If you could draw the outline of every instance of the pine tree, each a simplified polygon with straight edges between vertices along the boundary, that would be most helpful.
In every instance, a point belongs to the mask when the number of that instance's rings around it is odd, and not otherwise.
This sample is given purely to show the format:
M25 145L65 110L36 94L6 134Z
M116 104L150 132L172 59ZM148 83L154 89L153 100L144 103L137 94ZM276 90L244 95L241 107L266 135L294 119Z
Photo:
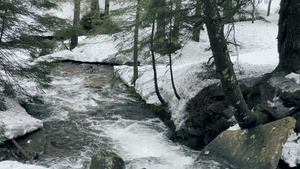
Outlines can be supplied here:
M57 30L66 23L62 20L48 14L42 15L35 13L35 11L49 9L55 7L56 5L47 0L41 1L37 1L33 0L29 1L16 1L4 0L0 2L0 68L1 72L0 77L0 89L2 93L10 96L16 96L21 93L23 94L30 95L24 89L19 82L25 78L31 79L39 84L39 87L48 87L51 79L48 75L53 64L44 61L33 65L21 59L19 55L25 55L33 57L32 59L51 52L53 45L48 37L43 36L44 33Z
M74 0L74 10L73 23L72 34L70 46L70 50L74 49L77 46L78 42L79 31L80 21L80 12L81 0Z

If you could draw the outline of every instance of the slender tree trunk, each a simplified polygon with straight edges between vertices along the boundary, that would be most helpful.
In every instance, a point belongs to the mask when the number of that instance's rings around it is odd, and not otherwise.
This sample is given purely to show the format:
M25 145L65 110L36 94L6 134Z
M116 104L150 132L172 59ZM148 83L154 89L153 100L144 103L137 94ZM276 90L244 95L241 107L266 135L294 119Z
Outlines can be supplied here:
M267 15L268 17L270 14L270 12L272 0L269 0L268 6Z
M78 42L79 23L80 19L80 4L81 0L74 0L74 12L73 23L72 38L71 36L70 50L74 49L77 46Z
M182 0L175 0L175 7L174 20L174 24L172 34L172 38L174 43L178 44L179 36L181 17L182 19L181 13L182 3L181 5L182 1L181 3ZM172 8L171 9L172 11Z
M278 31L278 43L279 61L278 68L277 66L276 70L281 71L283 71L287 73L300 71L300 29L299 25L300 21L300 7L299 0L282 0L280 6L280 15L278 25L279 26Z
M6 19L7 11L9 9L5 8L2 19L1 33L0 36L0 47L1 49L2 41L3 37L6 25L6 21L7 17Z
M152 29L150 41L150 49L152 60L152 64L154 76L154 81L155 91L158 98L162 105L165 105L166 104L159 91L157 79L156 64L154 50L153 51L154 45L153 46L154 42L154 37L155 21L155 15L153 16Z
M205 20L210 41L212 51L216 67L216 71L219 76L221 82L222 88L224 92L228 102L236 109L235 116L241 128L246 128L251 127L257 125L257 117L254 113L250 111L244 99L234 72L233 65L230 58L224 34L224 25L222 21L221 17L219 13L217 4L216 4L210 0L203 0L204 4L204 8Z
M252 23L254 23L255 19L255 10L256 12L255 5L256 1L254 0L252 0Z
M98 14L100 18L100 9L99 0L91 0L91 12L93 16L98 16Z
M193 33L192 40L196 41L197 42L201 41L200 40L200 32L202 28L203 30L203 22L201 17L202 9L201 0L197 0L196 3L196 9L194 18L195 18L194 24L193 27Z
M139 51L138 46L139 29L140 15L139 17L140 9L140 4L141 0L137 0L136 15L135 23L134 36L134 51L133 56L134 64L133 73L133 77L132 82L134 85L135 87L135 83L138 78L138 49Z
M90 3L91 7L90 5L91 9L91 27L92 29L96 27L98 24L99 26L100 18L101 20L100 9L99 0L91 0L91 5Z
M170 70L171 82L174 93L177 99L180 100L181 99L177 91L174 81L173 73L172 66L172 61L171 52L169 52L169 60Z
M156 49L159 48L164 45L165 41L166 33L166 15L166 4L165 0L156 0L158 10L157 8L156 12L157 10L157 14L156 21L157 19L156 36L156 41L155 43Z
M106 15L110 15L109 14L110 0L105 0L105 10L104 14Z
M172 17L168 17L170 18L169 21L169 32L168 47L168 52L169 60L170 70L171 82L174 93L177 99L179 100L181 99L176 89L174 81L172 66L172 44L174 44L173 41L173 36L171 36L175 34L173 34L172 25ZM171 7L171 13L173 12Z

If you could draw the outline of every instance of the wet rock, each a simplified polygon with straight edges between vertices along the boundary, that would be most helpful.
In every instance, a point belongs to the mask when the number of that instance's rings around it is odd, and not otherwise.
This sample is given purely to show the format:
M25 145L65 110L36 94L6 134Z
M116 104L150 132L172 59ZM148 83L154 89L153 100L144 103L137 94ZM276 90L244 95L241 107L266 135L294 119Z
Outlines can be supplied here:
M0 161L7 159L9 155L9 150L6 148L0 148Z
M291 133L295 126L295 119L288 117L283 119L249 129L240 130L232 131L224 131L201 151L199 158L203 157L220 158L226 160L231 164L235 165L236 168L241 169L275 169L277 166L281 156L282 152L282 148L288 137Z
M102 151L98 151L100 152L97 152L93 155L91 164L90 169L125 169L125 165L123 159L116 154L112 152Z
M230 117L229 113L224 114L224 110L228 109L229 104L228 103L221 88L217 83L212 85L205 88L197 95L187 103L187 112L189 112L189 117L187 120L187 134L192 137L187 137L187 143L194 142L192 141L196 139L192 136L195 136L202 140L201 145L197 145L197 149L201 149L206 145L218 135L229 127L230 127L230 123L227 121Z
M24 144L22 146L24 150L25 150L28 155L34 159L37 159L39 156L44 154L44 149L46 141L45 134L45 133L44 129L40 129L32 133L23 139L22 142L24 142Z

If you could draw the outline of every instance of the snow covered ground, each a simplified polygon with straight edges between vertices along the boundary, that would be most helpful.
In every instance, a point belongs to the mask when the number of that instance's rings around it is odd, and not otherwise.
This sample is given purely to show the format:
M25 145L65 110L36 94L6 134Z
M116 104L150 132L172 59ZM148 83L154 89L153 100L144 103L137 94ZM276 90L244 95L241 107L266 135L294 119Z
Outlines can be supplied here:
M185 104L192 98L203 88L208 85L216 82L218 80L211 78L203 77L205 70L203 64L212 55L210 51L204 50L209 47L209 41L205 31L201 33L201 42L188 41L181 51L179 51L173 56L174 60L173 69L175 83L178 92L182 99L179 102L172 91L168 66L158 64L157 69L160 92L165 100L169 103L172 113L172 117L178 129L182 126L187 116L185 112ZM237 52L234 48L230 48L232 51L232 59L238 78L241 79L253 76L259 76L265 73L271 72L278 64L277 42L278 25L277 27L278 18L279 0L273 0L270 17L266 17L267 4L264 2L258 6L262 15L271 22L256 21L253 25L251 22L240 22L235 24L236 41L241 45ZM79 41L79 46L72 51L64 50L47 56L46 58L60 57L65 59L88 62L101 62L114 59L117 52L116 45L119 43L114 41L112 36L104 35L99 35L91 38L85 37L81 37ZM147 65L147 60L141 62L144 64L139 67L139 78L136 83L136 90L148 104L159 104L159 101L155 94L153 82L153 74L151 65ZM300 143L295 141L300 136L293 133L284 147L283 152L282 159L289 163L291 168L300 162ZM122 80L130 86L133 73L132 67L128 66L114 66L115 70ZM7 130L7 137L11 138L16 136L21 131L29 131L33 128L24 126L16 129ZM25 168L29 166L16 165L16 162L7 162L0 162L0 169L5 168ZM300 83L299 74L291 74L287 78L294 78L296 82ZM35 121L37 129L43 125ZM120 58L121 61L126 62L129 58ZM39 169L36 165L31 167ZM63 16L70 16L59 13ZM6 119L2 116L2 121ZM13 122L17 126L18 122ZM5 127L8 129L11 127Z

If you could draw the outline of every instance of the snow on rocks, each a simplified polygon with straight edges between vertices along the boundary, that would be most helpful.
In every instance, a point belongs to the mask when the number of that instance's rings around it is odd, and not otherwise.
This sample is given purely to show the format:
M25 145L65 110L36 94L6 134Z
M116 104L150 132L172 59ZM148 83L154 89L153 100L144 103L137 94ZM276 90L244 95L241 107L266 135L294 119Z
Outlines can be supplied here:
M287 141L283 147L281 159L288 163L290 167L296 167L298 163L299 165L300 159L300 134L296 134L294 131L290 136Z
M25 134L36 130L43 127L43 123L41 120L34 118L28 114L24 108L14 100L12 99L6 98L5 101L8 108L8 110L4 111L0 111L0 124L5 126L5 132L4 134L5 138L10 139L15 138L19 136L25 135Z

